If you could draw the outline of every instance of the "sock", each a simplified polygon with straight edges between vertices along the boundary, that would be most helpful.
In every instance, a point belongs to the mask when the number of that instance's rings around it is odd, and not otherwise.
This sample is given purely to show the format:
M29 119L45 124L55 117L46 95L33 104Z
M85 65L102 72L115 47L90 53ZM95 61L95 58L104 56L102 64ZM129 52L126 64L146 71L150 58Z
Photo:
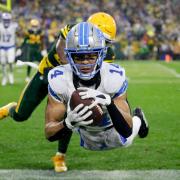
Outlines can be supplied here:
M4 64L2 64L2 77L6 77L7 76L6 65Z
M13 64L11 62L9 65L9 72L12 73L13 73Z
M131 145L134 139L138 134L141 124L141 121L139 117L138 116L134 116L132 119L133 123L132 133L127 139L126 144L125 142L125 147L127 147Z
M31 69L31 67L29 65L27 68L27 77L30 77Z
M68 148L69 143L72 136L72 131L70 130L65 130L63 134L59 139L58 144L58 152L62 152L60 153L65 154Z

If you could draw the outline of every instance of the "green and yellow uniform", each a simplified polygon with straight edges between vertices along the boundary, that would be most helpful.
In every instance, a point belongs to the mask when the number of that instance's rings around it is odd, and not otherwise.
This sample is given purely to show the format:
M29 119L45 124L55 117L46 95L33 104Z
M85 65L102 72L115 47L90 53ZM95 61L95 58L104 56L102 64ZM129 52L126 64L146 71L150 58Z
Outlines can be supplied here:
M33 30L35 29L28 29L28 30L25 35L24 41L22 45L22 52L23 50L22 56L22 60L25 61L37 61L39 62L42 58L41 52L42 48L43 40L42 42L43 37L43 33L41 29Z

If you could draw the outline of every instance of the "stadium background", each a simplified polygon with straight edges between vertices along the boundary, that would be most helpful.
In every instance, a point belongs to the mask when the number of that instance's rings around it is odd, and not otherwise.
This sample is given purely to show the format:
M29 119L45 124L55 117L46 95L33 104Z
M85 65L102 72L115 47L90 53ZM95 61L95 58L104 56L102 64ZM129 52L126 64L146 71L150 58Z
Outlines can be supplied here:
M180 4L178 0L174 0L160 1L161 0L113 1L106 0L96 1L72 0L71 2L64 0L60 1L56 0L50 1L45 0L41 1L15 0L12 3L12 11L13 19L19 23L22 33L26 28L31 18L39 18L47 38L47 44L51 43L49 38L51 34L55 37L59 29L68 23L72 23L87 19L92 13L99 11L104 11L109 13L116 19L118 32L115 45L117 62L125 67L129 81L128 98L133 109L136 105L141 105L145 112L151 127L149 137L145 140L136 139L134 145L128 149L116 149L111 151L101 152L96 152L86 151L79 147L79 140L78 136L74 134L67 154L67 161L69 169L68 173L64 174L54 174L51 158L56 151L57 143L50 143L44 139L44 112L46 100L41 104L28 121L21 123L15 122L8 118L0 123L0 179L84 179L113 179L180 179L180 154L179 150L180 146L179 138L180 134L179 127L179 119L180 115L179 111L180 103L179 89L180 79L180 63L173 61L169 63L162 61L153 61L156 59L165 60L168 54L173 59L179 56L179 10ZM12 101L17 101L21 91L25 84L24 80L25 72L25 68L21 68L15 67L15 83L13 86L9 85L0 88L0 106ZM151 59L151 61L132 61L134 59ZM18 44L22 42L23 36L18 36ZM122 61L118 59L129 59L130 61ZM94 172L95 176L91 176Z
M117 38L114 47L116 51L116 59L158 59L162 60L169 59L180 59L180 25L179 21L180 13L180 2L177 0L138 0L134 1L130 0L129 1L123 0L102 0L98 1L90 0L87 1L83 0L73 0L69 1L63 0L55 0L51 1L45 0L42 1L38 0L27 1L29 0L12 0L12 13L14 20L18 22L20 27L19 34L22 34L28 26L29 20L33 18L38 18L45 33L46 39L46 47L48 48L53 41L55 36L60 28L69 23L76 23L83 20L85 21L92 13L100 11L107 12L115 18L117 25ZM23 37L19 39L17 44L20 44Z

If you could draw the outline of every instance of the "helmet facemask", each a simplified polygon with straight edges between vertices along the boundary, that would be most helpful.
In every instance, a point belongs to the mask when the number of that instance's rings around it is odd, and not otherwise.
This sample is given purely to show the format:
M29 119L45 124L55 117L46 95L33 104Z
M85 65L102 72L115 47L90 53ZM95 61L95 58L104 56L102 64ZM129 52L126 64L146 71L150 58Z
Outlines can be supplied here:
M84 80L88 80L93 78L99 71L101 67L104 58L105 58L107 47L106 49L105 43L105 39L101 31L89 23L85 22L81 23L80 23L74 27L72 29L69 33L66 40L66 46L65 50L69 63L71 66L73 71L80 79Z
M100 69L104 58L105 56L105 48L104 50L100 49L101 50L96 50L89 52L88 51L84 52L68 52L67 55L69 62L71 65L73 69L73 71L80 79L87 80L92 79L97 73ZM88 61L89 63L84 64L83 61Z

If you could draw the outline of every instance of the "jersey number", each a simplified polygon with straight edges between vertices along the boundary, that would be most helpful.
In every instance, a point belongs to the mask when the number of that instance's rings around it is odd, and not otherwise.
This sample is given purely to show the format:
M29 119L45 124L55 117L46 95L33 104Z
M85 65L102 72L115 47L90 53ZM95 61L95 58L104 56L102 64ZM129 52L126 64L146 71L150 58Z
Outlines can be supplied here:
M123 75L123 71L119 70L119 65L116 65L116 64L111 64L111 66L115 67L116 69L111 69L109 70L111 73L114 73L114 72L117 73L121 76ZM118 69L116 70L116 69Z
M3 34L2 37L3 42L10 42L11 36L11 34Z
M60 75L63 75L63 71L57 70L55 70L53 75L52 73L51 75L51 79L55 78Z

